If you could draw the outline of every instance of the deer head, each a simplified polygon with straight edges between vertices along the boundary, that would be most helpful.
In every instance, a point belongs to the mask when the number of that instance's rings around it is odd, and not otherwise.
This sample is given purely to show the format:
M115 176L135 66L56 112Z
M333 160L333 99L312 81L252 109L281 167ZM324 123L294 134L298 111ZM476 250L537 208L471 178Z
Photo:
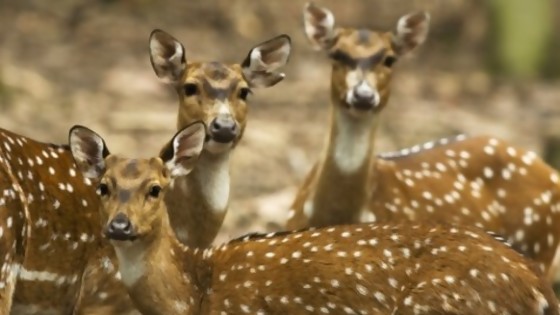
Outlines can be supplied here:
M179 129L197 120L203 121L208 127L206 141L204 149L212 153L219 153L226 152L235 146L241 138L246 125L247 105L248 98L253 88L270 87L283 80L285 74L276 71L287 63L291 48L290 38L286 35L281 35L259 44L250 50L243 62L239 64L226 64L215 62L188 62L185 53L185 47L176 39L162 30L154 30L150 37L150 55L153 68L157 76L165 82L174 86L179 97L180 109L178 124Z
M104 226L103 234L114 243L121 244L152 236L154 230L161 228L161 220L168 217L162 213L165 209L162 191L167 187L172 178L186 175L194 168L196 160L202 150L206 134L205 125L201 122L195 122L179 131L162 151L161 156L148 159L128 159L111 154L104 141L97 133L83 126L75 126L70 130L69 141L73 156L81 172L87 177L98 181L97 192L101 200L101 214Z
M401 57L423 43L427 37L430 18L428 14L423 12L409 14L402 17L398 20L396 32L379 32L366 29L360 29L336 27L333 12L309 2L304 9L304 29L307 37L314 48L325 52L332 61L331 94L334 105L355 115L359 115L364 112L379 112L386 104L390 91L390 84L393 64Z

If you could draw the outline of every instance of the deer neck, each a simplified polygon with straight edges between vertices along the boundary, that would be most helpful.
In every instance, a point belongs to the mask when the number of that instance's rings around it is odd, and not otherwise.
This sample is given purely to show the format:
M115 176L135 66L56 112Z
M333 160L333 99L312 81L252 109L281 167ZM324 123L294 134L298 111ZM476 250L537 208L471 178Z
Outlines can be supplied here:
M316 191L312 200L312 211L310 217L310 226L323 226L338 223L357 223L362 210L369 196L369 180L374 158L373 148L374 142L374 136L377 129L379 113L367 113L357 116L350 115L337 104L331 109L331 126L327 145L320 164L320 168Z
M142 314L152 315L175 314L197 314L197 309L202 295L201 286L198 281L203 276L196 274L205 268L196 267L202 259L198 249L194 250L179 243L175 236L167 218L162 224L161 230L155 232L152 237L140 240L121 246L115 246L115 251L118 261L121 278L134 304Z
M175 179L166 196L166 203L174 230L180 242L189 246L203 248L208 247L216 236L223 222L229 202L230 179L229 168L229 152L218 154L213 154L204 150L193 170L189 175Z

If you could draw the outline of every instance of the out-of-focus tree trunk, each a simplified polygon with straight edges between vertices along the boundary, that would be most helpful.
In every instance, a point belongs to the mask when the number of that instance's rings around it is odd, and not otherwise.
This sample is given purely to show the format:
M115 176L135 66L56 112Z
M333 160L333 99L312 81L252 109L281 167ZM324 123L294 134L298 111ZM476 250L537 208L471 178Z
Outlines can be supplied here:
M553 28L553 2L558 0L487 0L488 4L492 13L494 30L493 54L499 71L515 78L523 79L538 76L541 70L551 41Z

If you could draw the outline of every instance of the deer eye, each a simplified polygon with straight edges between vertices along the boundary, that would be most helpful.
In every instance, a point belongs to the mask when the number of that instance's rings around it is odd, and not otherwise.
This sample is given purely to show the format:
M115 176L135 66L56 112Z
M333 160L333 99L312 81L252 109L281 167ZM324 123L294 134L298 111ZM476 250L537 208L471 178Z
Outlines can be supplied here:
M161 186L157 185L152 185L154 186L150 187L148 194L149 196L154 198L158 198L162 189Z
M239 92L239 98L243 99L241 100L246 100L248 96L251 92L252 91L248 88L241 88Z
M387 56L384 61L385 62L383 62L385 66L390 68L397 60L397 58L393 56Z
M104 197L109 195L109 189L108 185L104 183L100 183L97 188L96 193L100 196Z
M186 83L188 84L185 84L183 88L184 88L185 95L188 97L188 96L192 96L198 93L198 88L196 84L190 83Z

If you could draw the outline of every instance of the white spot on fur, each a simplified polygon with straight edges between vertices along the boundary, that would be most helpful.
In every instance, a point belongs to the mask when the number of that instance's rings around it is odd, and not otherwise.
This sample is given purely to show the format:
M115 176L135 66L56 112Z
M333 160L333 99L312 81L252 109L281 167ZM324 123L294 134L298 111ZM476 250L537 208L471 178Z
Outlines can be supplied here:
M46 271L28 270L22 267L20 268L18 276L20 280L27 281L51 282L59 282L63 283L67 281L67 277L59 274Z
M547 300L542 293L537 291L538 290L533 289L533 292L537 300L538 305L537 308L539 314L545 314L547 309L549 308L549 305Z
M363 209L361 215L360 222L374 222L376 221L376 217L375 214L367 209Z

